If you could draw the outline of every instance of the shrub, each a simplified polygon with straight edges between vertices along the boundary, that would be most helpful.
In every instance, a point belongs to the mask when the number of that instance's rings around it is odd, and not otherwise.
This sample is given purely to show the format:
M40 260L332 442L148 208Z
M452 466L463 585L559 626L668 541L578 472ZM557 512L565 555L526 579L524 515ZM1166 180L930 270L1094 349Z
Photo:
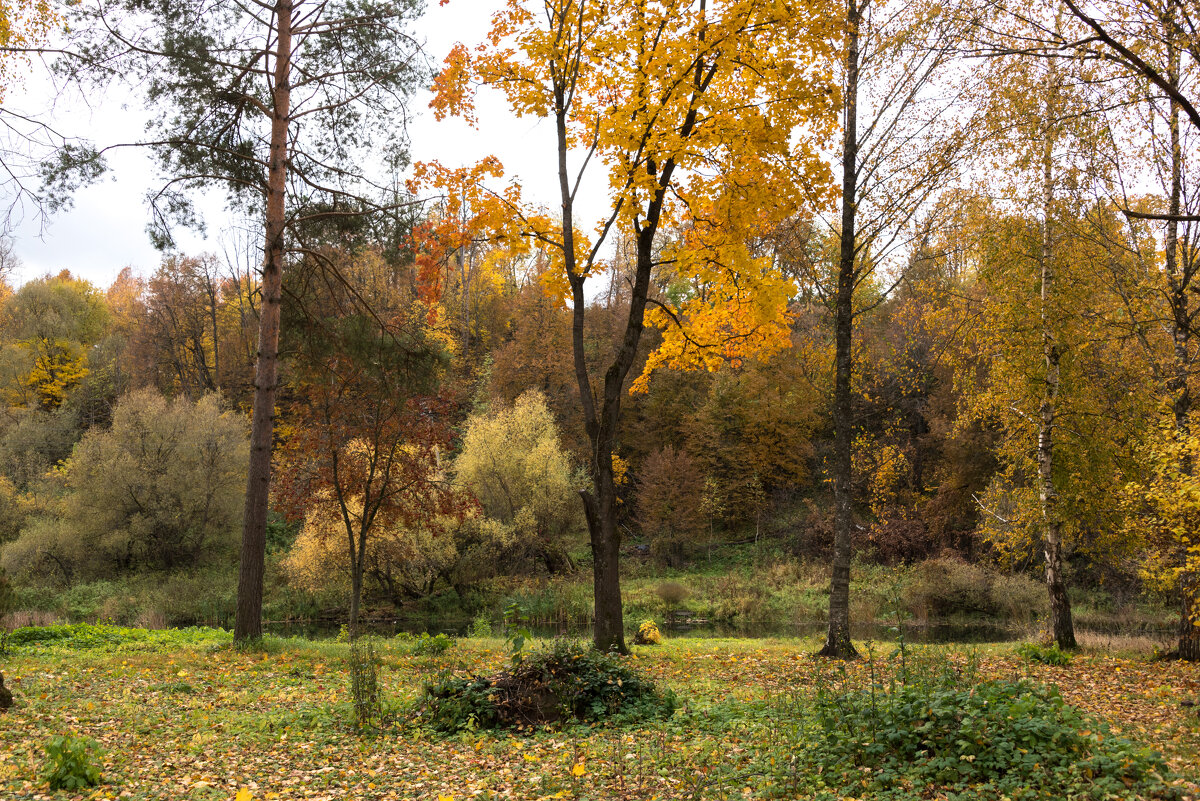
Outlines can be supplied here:
M995 610L990 592L991 578L985 569L956 558L944 557L925 561L915 565L904 591L904 602L918 617L943 616L962 614L991 613Z
M558 638L547 648L529 654L509 669L489 677L444 675L425 687L417 716L436 730L450 732L479 728L517 728L577 720L586 722L613 719L621 721L642 720L669 716L676 709L676 698L670 690L660 694L652 682L642 676L616 656L595 651L577 642Z
M450 637L443 633L432 636L427 633L422 633L415 641L409 653L420 656L439 655L443 653L454 646L454 640Z
M491 621L485 613L480 613L472 622L468 630L468 636L472 638L483 638L490 637L493 632Z
M1072 798L1137 799L1179 797L1167 783L1169 770L1162 756L1115 735L1104 722L1087 716L1066 703L1056 690L1026 681L966 681L949 665L935 678L831 692L819 686L812 708L818 734L814 739L806 732L787 745L800 751L793 764L809 772L792 776L793 791L810 790L817 799L846 794L882 800L919 797L1008 798L1017 801Z
M635 640L636 644L651 645L661 644L662 638L659 628L653 620L646 620L641 623L635 636Z
M1016 649L1017 654L1028 661L1055 666L1066 666L1070 664L1071 658L1069 654L1062 651L1056 643L1046 646L1031 642L1027 642L1019 645Z
M57 735L49 738L44 746L47 757L47 763L43 776L51 790L76 790L99 785L101 781L101 773L99 768L93 761L96 744L93 740L65 735Z
M168 401L151 390L140 390L120 399L110 429L93 428L83 437L61 469L66 490L57 513L34 517L16 540L0 548L0 561L16 577L58 577L70 582L89 577L104 578L139 569L167 570L206 564L219 557L233 555L242 514L248 441L243 418L233 412L222 412L217 396L206 396L196 403L183 398Z
M1029 623L1047 613L1049 609L1048 595L1043 584L1025 575L1016 574L996 576L989 591L993 606L1006 617L1011 620L1023 623Z
M656 587L654 591L670 612L691 595L687 587L675 581L660 582Z
M455 484L478 499L483 518L456 531L459 559L455 568L466 580L530 569L539 563L550 575L574 572L575 566L567 551L568 537L583 527L582 507L577 496L583 478L572 469L568 451L563 447L553 415L543 394L533 389L521 395L510 408L499 408L468 418L463 436L461 452L454 464Z

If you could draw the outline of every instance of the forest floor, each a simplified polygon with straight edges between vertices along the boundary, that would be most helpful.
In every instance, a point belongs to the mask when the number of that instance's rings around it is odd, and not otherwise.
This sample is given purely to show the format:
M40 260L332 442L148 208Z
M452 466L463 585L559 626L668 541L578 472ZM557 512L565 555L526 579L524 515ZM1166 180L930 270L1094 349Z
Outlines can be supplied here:
M806 640L682 639L636 648L632 660L655 681L679 694L682 707L669 719L632 726L599 726L511 733L464 732L450 737L424 728L403 712L418 698L421 686L447 670L493 671L508 659L500 639L463 639L439 655L414 656L411 641L386 640L379 643L381 690L398 714L396 722L384 731L365 736L353 728L345 643L269 638L256 650L235 650L224 631L160 632L122 642L22 646L11 651L0 664L17 704L0 718L0 799L430 799L576 799L777 798L786 738L779 729L780 711L830 682L854 680L883 662L862 661L841 670L811 656L817 644ZM1194 799L1200 772L1200 717L1183 701L1200 700L1200 665L1085 652L1058 668L1021 659L1010 645L973 648L980 677L1026 678L1058 688L1069 703L1109 723L1112 733L1160 751L1177 774L1170 781ZM47 739L65 733L94 739L104 784L89 790L50 792L43 777ZM962 648L946 648L938 658L963 659ZM848 791L825 796L850 798ZM946 797L919 793L912 798Z

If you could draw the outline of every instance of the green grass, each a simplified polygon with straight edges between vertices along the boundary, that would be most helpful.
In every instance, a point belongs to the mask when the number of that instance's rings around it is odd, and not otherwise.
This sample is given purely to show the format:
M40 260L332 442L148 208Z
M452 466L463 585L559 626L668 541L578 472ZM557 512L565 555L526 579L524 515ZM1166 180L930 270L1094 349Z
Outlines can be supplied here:
M47 792L45 743L55 735L96 740L95 761L106 783L94 798L230 800L240 788L253 788L253 798L348 798L409 799L468 798L699 798L712 799L796 797L792 788L823 797L864 797L867 789L834 777L831 753L865 761L858 747L883 720L870 709L925 715L924 708L902 697L888 707L875 693L894 692L897 661L890 647L873 646L875 660L840 666L811 658L813 640L667 639L662 646L637 647L629 664L660 687L677 692L681 706L673 716L636 725L591 725L495 734L469 730L447 737L421 722L414 708L425 685L441 676L491 673L510 663L501 637L461 640L441 654L414 654L411 638L378 641L379 679L392 722L369 737L355 731L346 667L347 643L268 637L251 649L234 648L225 632L108 630L97 644L94 631L72 628L70 636L19 645L5 658L4 673L18 700L0 727L0 798L72 798ZM1096 737L1128 744L1110 752L1140 760L1146 747L1163 753L1166 783L1187 786L1200 772L1200 722L1178 703L1195 692L1196 666L1139 661L1084 653L1064 668L1019 658L1008 645L972 649L924 649L925 659L939 671L964 672L964 682L936 690L952 694L987 682L1030 687L1072 744L1097 755ZM889 769L888 798L974 797L937 772L938 764L924 772L919 755ZM850 703L861 721L848 731L862 733L813 749L832 730L819 719L822 709ZM1064 796L1090 797L1091 778L1060 771ZM946 696L939 705L950 715L974 702ZM1040 722L1039 711L1020 719Z

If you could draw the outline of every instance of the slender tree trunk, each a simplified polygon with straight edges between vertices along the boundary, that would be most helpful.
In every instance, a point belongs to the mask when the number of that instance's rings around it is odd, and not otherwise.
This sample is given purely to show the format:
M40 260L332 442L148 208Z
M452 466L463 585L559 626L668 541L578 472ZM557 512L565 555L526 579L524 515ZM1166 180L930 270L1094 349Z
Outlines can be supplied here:
M842 206L838 281L835 299L835 366L833 484L834 506L834 548L827 637L819 655L845 659L858 657L850 637L849 592L853 523L851 500L852 488L852 342L855 266L858 141L857 136L857 94L859 78L859 27L862 19L857 0L850 0L847 6L847 30L846 81L844 92L844 124Z
M348 626L351 638L357 637L358 633L364 570L361 550L360 553L354 556L352 566L350 608Z
M464 363L470 363L468 358L470 343L470 277L466 259L464 252L465 248L460 245L457 255L457 263L460 275L462 310L462 351Z
M220 348L219 339L218 316L218 307L219 289L214 286L210 294L211 303L210 312L210 320L212 328L213 344L213 366L214 388L219 392L221 388L221 381L219 352Z
M1050 317L1050 306L1053 301L1054 285L1052 225L1054 188L1053 183L1053 154L1054 136L1050 129L1055 111L1052 97L1056 89L1057 72L1055 61L1051 59L1048 71L1046 113L1047 130L1043 142L1043 226L1040 258L1041 262L1041 327L1045 373L1038 425L1038 459L1039 491L1043 521L1043 544L1046 583L1049 594L1053 637L1061 649L1074 649L1076 645L1069 599L1067 595L1063 572L1061 522L1058 498L1054 477L1054 432L1060 383L1060 350Z
M594 645L599 650L629 653L624 640L619 568L620 533L618 528L613 456L619 431L621 403L627 377L636 360L644 325L644 318L654 264L654 244L664 204L676 165L673 157L659 166L647 158L646 169L655 179L655 190L643 211L634 212L632 224L636 238L636 269L630 293L630 308L619 350L605 372L599 408L587 366L584 339L587 302L584 290L585 277L576 261L573 225L573 198L567 166L568 79L555 87L555 103L564 264L572 291L572 344L575 369L587 434L592 447L592 493L582 492L594 561L595 618ZM694 133L700 114L701 99L713 75L700 60L695 64L692 103L677 133L685 139ZM706 13L707 0L699 0L700 16ZM705 27L701 25L697 36L704 42Z
M253 399L250 458L245 505L234 637L238 641L260 639L262 634L262 605L265 562L265 541L270 485L274 410L278 377L278 354L282 276L285 251L285 200L290 99L290 66L293 0L279 0L275 8L278 30L274 69L273 108L268 176L263 272L261 286L262 301Z
M1165 267L1170 293L1174 355L1174 371L1169 387L1172 397L1172 408L1177 436L1184 437L1190 433L1191 398L1189 385L1191 334L1189 291L1191 282L1192 266L1190 258L1181 263L1180 258L1178 217L1182 209L1182 184L1183 156L1180 127L1180 108L1172 101L1169 116L1169 130L1171 154L1171 183L1165 241ZM1194 571L1187 569L1188 555L1185 548L1180 557L1185 568L1180 577L1180 615L1178 657L1187 661L1200 661L1200 611L1197 607L1197 596L1200 592L1200 583ZM1168 42L1168 79L1173 86L1179 85L1180 55L1173 42ZM1180 468L1183 475L1190 475L1196 466L1187 457Z

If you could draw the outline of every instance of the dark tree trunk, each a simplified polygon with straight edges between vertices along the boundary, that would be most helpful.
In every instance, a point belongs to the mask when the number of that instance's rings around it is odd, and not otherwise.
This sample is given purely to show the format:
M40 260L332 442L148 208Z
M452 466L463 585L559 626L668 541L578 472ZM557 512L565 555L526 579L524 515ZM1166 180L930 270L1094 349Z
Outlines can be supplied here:
M580 493L584 504L594 562L593 580L595 613L594 618L594 645L597 650L624 653L628 652L624 639L622 602L619 573L619 550L620 538L615 526L615 507L606 514L600 511L606 502L593 494L585 491ZM607 502L612 504L611 492Z
M1197 578L1195 571L1185 571L1180 579L1181 605L1181 617L1180 621L1178 655L1181 660L1192 662L1200 662L1200 607L1197 603L1197 597L1200 593L1200 582Z
M853 296L856 278L856 221L858 144L857 139L857 93L859 77L859 27L862 15L856 0L850 0L847 6L847 45L844 107L843 175L839 267L834 313L835 339L834 443L833 466L834 524L834 548L829 606L827 639L819 655L845 659L859 656L850 638L849 591L853 520L851 499L852 489L852 362Z
M673 158L657 166L647 158L646 169L655 178L654 191L644 208L634 212L632 225L636 238L636 268L630 293L630 307L619 349L605 372L598 399L587 366L584 335L587 304L584 285L594 254L582 266L577 263L573 225L573 193L567 167L569 98L575 92L567 75L554 88L564 265L572 291L572 344L574 364L586 430L591 446L592 491L582 493L594 562L595 622L594 645L598 650L629 653L624 640L619 570L620 533L618 528L613 456L619 433L621 403L628 375L636 360L641 339L654 262L654 243L676 164ZM684 140L694 133L700 113L700 100L715 73L698 60L694 69L692 104L678 131ZM706 13L706 0L699 0L700 16ZM698 34L702 42L706 34L702 25Z
M361 558L357 557L353 560L352 566L350 606L348 628L351 638L357 637L358 631L363 583L364 569Z
M290 99L290 73L292 0L281 0L277 3L278 35L274 73L273 107L265 228L265 244L261 291L262 297L252 416L250 459L246 493L234 636L237 641L260 639L262 635L262 605L265 562L265 541L269 496L273 439L273 420L277 385L282 279L285 251L284 234L286 221L285 200Z

